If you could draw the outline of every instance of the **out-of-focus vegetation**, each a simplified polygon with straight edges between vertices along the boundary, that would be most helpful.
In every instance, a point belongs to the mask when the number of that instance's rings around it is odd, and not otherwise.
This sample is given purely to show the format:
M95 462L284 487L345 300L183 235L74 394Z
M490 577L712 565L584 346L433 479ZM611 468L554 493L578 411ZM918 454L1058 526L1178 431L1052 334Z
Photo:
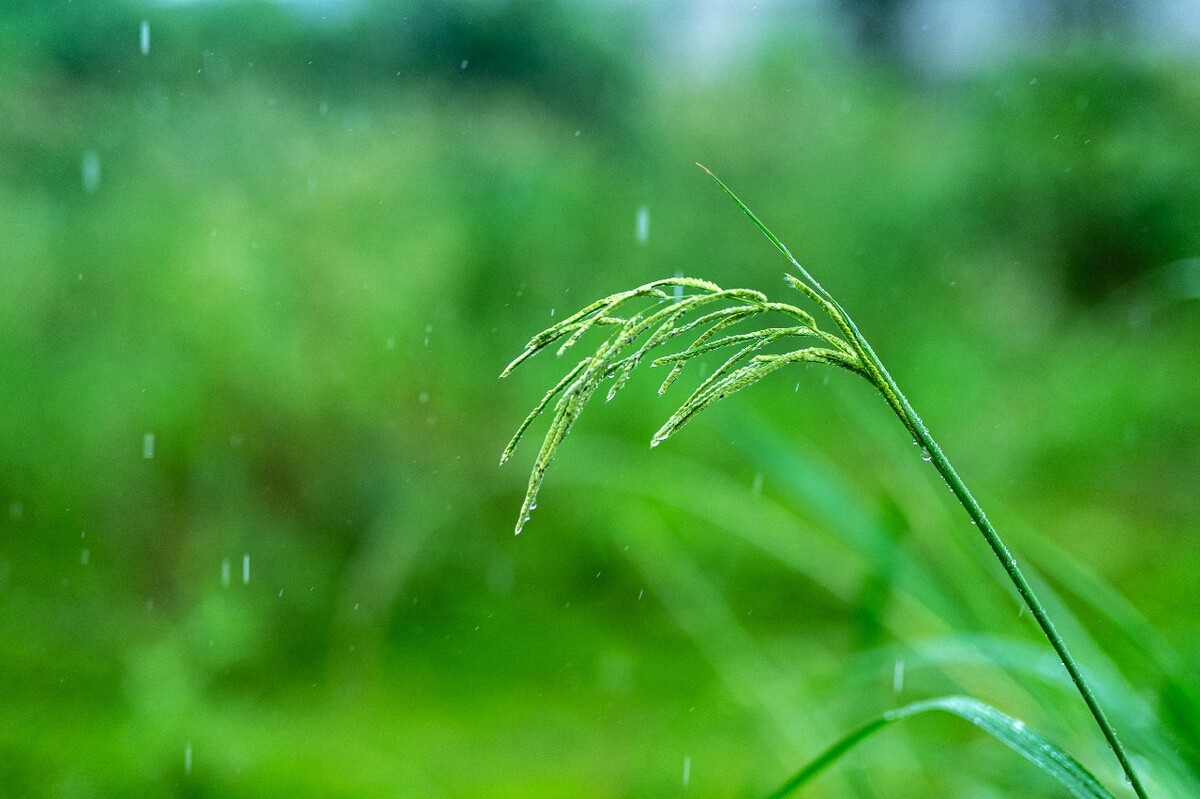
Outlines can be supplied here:
M279 6L251 4L130 5L12 2L0 9L0 554L0 796L762 796L823 746L887 708L946 692L969 692L1051 736L1112 786L1116 769L1052 655L1004 587L967 520L876 398L848 377L801 369L754 388L651 454L647 440L672 408L644 377L584 421L562 451L533 522L519 539L510 535L532 450L501 470L495 461L517 422L560 368L548 354L504 384L495 375L533 332L595 297L679 271L780 293L783 263L691 163L701 160L727 178L852 312L1046 592L1139 764L1163 796L1194 790L1200 773L1197 617L1200 337L1200 64L1115 38L1065 36L957 71L924 70L912 55L862 53L837 34L839 13L773 16L761 34L704 70L670 34L689 11L543 2ZM881 734L812 788L812 796L1051 796L1055 790L1035 768L955 720L928 719ZM635 235L639 207L649 212L649 238Z

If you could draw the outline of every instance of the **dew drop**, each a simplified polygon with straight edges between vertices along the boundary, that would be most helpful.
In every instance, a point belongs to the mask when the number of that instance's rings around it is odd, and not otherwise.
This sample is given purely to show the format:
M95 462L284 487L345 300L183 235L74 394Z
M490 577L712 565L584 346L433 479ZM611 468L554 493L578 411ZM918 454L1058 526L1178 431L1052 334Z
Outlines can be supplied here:
M927 462L931 461L932 457L931 453L926 449L922 447L920 455L922 461Z

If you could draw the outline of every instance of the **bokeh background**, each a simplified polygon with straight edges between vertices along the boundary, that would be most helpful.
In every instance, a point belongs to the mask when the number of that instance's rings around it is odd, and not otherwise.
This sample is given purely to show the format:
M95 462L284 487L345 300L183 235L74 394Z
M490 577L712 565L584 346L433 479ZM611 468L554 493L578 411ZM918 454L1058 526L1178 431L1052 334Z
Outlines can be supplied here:
M1200 781L1200 537L1200 8L1186 0L810 0L804 2L501 0L108 3L6 0L0 21L0 797L751 797L765 794L836 737L893 706L945 693L968 693L1022 719L1066 748L1118 792L1125 788L1088 715L969 523L883 403L852 377L813 367L778 376L714 408L653 453L647 441L701 373L659 398L653 373L588 411L562 450L526 532L512 535L536 441L498 467L508 435L565 366L547 353L502 382L497 374L533 333L598 296L680 272L788 298L783 261L692 162L708 164L746 199L852 313L1035 577L1157 796L1196 795ZM812 797L1060 796L1037 769L960 719L915 718L870 739L811 787Z

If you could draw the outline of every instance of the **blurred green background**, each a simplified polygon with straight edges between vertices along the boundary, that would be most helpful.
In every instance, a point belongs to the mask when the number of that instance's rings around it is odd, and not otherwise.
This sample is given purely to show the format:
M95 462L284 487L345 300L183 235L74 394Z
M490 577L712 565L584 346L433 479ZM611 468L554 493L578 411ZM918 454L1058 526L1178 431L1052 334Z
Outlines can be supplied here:
M525 533L511 535L536 441L502 469L496 459L515 426L566 365L547 353L502 382L496 375L533 333L598 296L680 272L788 297L782 260L692 162L708 164L750 203L853 314L1043 590L1157 796L1196 795L1200 784L1200 537L1200 19L1194 5L1175 2L684 2L65 2L6 1L0 12L0 797L750 797L764 795L832 740L887 708L943 693L970 692L1053 738L1117 790L1121 779L1088 715L965 517L882 402L849 376L799 368L717 406L653 453L647 440L699 377L660 398L645 375L611 405L591 408L565 445ZM888 730L857 749L805 794L813 797L1060 796L1041 772L961 720L922 717Z

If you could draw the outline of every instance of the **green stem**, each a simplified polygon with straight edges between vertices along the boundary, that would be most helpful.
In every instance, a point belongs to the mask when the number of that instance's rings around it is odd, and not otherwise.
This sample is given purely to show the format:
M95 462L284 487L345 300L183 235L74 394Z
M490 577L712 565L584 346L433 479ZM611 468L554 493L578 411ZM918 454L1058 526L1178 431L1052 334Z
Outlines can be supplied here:
M1147 799L1147 793L1115 731L1046 610L1020 569L1015 559L928 429L877 356L847 315L845 319L862 357L888 404L911 432L977 527L1058 656L1122 767L1128 781L1139 799Z
M931 460L980 531L1059 657L1100 728L1139 799L1147 799L1147 794L1115 732L1046 611L1017 565L1016 561L941 449L851 318L834 298L805 270L788 249L733 191L705 166L698 164L713 179L799 272L804 280L789 278L790 282L820 305L848 337L860 360L863 374L880 392L901 421L930 456Z

